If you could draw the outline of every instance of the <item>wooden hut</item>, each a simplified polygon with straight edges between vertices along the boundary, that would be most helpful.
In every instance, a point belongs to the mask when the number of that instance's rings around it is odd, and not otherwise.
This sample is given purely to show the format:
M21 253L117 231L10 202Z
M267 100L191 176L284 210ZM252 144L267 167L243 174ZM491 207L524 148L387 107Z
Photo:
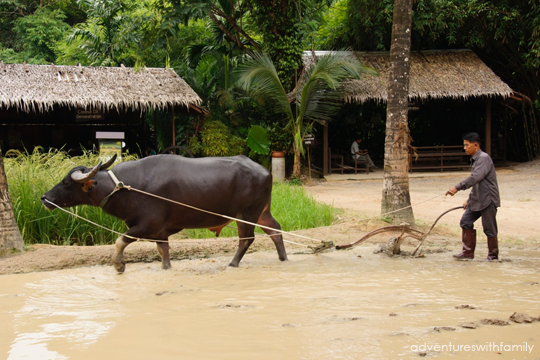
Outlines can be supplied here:
M462 99L481 98L485 99L486 109L486 136L485 143L488 153L491 148L491 98L509 98L513 93L512 89L505 83L470 50L431 50L420 52L412 52L411 57L409 101L418 103L441 99ZM387 102L387 94L388 74L390 67L389 52L359 52L343 51L339 53L346 57L355 57L365 65L370 67L380 72L378 77L367 75L360 80L353 80L346 83L346 93L344 101L351 103L363 103L367 101ZM324 126L323 145L323 163L324 173L328 173L328 126ZM305 64L308 65L327 52L323 51L306 52L303 59Z
M47 65L6 64L0 61L0 145L4 150L23 147L31 151L34 146L55 147L79 143L84 146L96 131L126 131L126 142L134 147L142 146L140 132L144 132L143 114L150 109L181 112L200 111L198 106L203 101L173 69L165 68L142 68L138 70L124 66L116 67L94 67Z

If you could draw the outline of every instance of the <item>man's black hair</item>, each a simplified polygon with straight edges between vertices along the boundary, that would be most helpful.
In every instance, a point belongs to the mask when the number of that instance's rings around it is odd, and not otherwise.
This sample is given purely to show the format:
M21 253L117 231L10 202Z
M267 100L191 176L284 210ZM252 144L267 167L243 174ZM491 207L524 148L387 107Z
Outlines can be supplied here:
M465 134L462 138L462 140L466 140L472 143L478 143L480 146L481 142L481 139L478 133L474 132L472 132Z

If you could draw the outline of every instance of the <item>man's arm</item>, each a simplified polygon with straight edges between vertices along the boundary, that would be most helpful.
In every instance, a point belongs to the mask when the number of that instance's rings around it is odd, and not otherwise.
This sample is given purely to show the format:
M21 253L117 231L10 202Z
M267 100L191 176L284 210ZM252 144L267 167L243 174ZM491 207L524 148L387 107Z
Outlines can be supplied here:
M464 190L469 188L473 186L481 181L486 177L489 172L492 165L491 159L487 156L483 157L479 157L476 161L474 168L470 176L466 179L455 186L456 190Z
M466 179L458 184L449 188L445 195L449 195L451 196L455 195L458 191L467 189L473 186L485 178L489 171L492 164L489 160L491 158L485 157L479 157L476 161L476 165L473 170L471 175ZM465 203L464 206L465 208L467 203Z

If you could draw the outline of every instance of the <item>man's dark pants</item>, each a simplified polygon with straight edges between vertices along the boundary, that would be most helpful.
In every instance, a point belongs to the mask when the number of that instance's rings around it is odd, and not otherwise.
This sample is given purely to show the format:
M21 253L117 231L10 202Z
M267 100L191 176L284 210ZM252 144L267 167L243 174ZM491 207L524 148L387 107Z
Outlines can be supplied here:
M474 229L474 222L480 217L482 217L482 224L484 232L487 237L497 237L498 233L498 229L496 219L497 209L495 205L491 204L484 209L480 211L471 211L469 207L467 207L461 219L460 224L461 228L465 230L470 230Z

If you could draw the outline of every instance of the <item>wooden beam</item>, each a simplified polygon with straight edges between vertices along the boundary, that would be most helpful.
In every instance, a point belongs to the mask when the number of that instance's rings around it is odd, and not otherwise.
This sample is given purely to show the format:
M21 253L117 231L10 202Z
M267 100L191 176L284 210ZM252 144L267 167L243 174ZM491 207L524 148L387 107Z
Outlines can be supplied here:
M323 132L323 175L328 175L329 173L328 150L329 146L328 141L328 120L325 121Z
M511 98L518 101L522 101L523 99L519 97L512 95L510 95L510 99Z
M175 146L175 119L174 104L172 107L172 146Z
M486 100L486 114L485 135L485 152L489 155L491 156L492 152L491 151L491 121L492 123L491 114L491 98L488 97Z

